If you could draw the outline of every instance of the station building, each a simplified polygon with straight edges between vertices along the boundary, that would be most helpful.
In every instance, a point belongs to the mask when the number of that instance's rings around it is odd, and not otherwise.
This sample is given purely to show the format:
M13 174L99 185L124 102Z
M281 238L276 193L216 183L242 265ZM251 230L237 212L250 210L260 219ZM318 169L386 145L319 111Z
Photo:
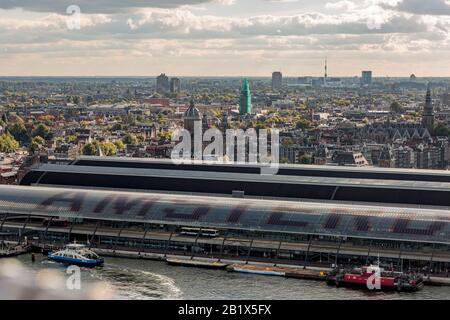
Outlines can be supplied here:
M12 237L25 234L41 244L56 245L73 241L88 242L92 247L114 253L132 252L138 256L159 255L178 255L224 259L321 266L344 265L367 263L380 257L382 261L398 269L425 268L443 273L450 265L449 186L448 173L413 170L368 170L360 168L285 166L274 176L260 176L258 167L250 165L219 165L207 166L195 163L177 166L167 161L88 158L83 157L67 165L44 164L34 168L21 180L22 186L0 187L0 235Z

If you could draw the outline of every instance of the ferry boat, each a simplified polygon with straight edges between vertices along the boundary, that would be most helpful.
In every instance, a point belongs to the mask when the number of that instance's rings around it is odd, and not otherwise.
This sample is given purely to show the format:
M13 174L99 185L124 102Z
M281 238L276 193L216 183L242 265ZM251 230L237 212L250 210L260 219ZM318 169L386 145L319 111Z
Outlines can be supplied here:
M424 285L422 276L418 275L392 271L386 271L378 265L371 265L359 268L355 268L349 271L336 269L327 274L326 280L327 284L338 286L365 288L371 290L391 291L390 290L410 292L420 290ZM379 279L375 279L375 274L379 274Z
M93 267L102 265L104 262L103 258L101 258L94 252L88 249L85 245L81 244L74 244L76 243L67 245L64 249L54 252L50 252L48 255L48 259L54 261L62 263L81 266L86 267Z

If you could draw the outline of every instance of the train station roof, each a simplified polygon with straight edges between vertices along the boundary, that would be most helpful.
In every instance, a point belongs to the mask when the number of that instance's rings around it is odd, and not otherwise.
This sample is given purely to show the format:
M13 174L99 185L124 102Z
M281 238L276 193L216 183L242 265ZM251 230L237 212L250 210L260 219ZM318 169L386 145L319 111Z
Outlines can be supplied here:
M279 164L279 169L276 175L330 177L343 178L366 179L396 180L423 181L450 182L450 171L444 170L409 169L397 168L386 168L367 166L366 167L348 166L316 165L286 164ZM70 164L76 166L124 167L128 168L157 169L186 170L195 171L220 172L251 173L256 174L260 173L260 165L249 163L219 163L205 162L193 160L182 164L176 164L170 159L133 158L115 157L83 156L79 156Z
M27 187L19 186L0 186L0 214L72 218L136 222L223 229L229 229L296 234L312 234L330 236L340 236L372 239L395 240L450 244L450 212L446 210L395 206L391 207L370 206L312 202L229 198L137 192L130 192L103 190L92 190L69 188Z
M227 172L209 172L203 171L117 167L81 166L45 164L31 170L21 181L21 185L73 186L143 190L157 190L177 192L191 192L221 194L230 194L236 190L240 190L251 196L332 200L424 205L441 206L450 206L450 182L373 179L345 178L334 177L282 175L262 175L249 173Z

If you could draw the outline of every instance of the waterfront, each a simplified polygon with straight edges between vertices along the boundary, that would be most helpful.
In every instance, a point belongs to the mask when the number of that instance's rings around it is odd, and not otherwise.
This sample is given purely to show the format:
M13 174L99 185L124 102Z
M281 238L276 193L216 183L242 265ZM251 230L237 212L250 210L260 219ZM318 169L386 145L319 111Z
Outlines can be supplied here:
M311 299L346 299L350 300L363 299L379 299L383 300L404 299L448 299L450 295L450 287L425 287L422 291L413 293L387 293L381 292L375 293L327 286L324 282L234 273L223 271L169 266L163 262L133 259L112 258L106 257L104 267L92 269L81 269L81 290L88 285L100 282L109 285L115 289L115 298L120 299L220 299L224 300L235 299L290 299L294 300ZM32 264L30 255L26 254L18 258L30 272L37 272L47 268L57 271L66 276L64 266L49 261L41 255L36 255L36 261Z

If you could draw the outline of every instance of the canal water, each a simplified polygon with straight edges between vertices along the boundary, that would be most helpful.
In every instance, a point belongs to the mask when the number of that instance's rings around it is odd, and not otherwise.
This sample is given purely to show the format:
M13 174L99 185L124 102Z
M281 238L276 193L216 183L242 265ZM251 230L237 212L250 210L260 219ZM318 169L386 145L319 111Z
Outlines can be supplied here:
M375 293L352 289L330 287L322 282L294 279L289 279L281 277L242 274L216 270L169 266L164 262L136 259L106 258L103 267L92 269L81 268L81 292L85 288L99 284L111 288L115 298L120 299L287 299L291 300L304 299L430 299L450 299L450 287L425 287L421 291L413 293L381 292ZM45 269L49 269L60 274L65 277L69 277L66 273L66 269L63 265L49 261L41 255L36 255L36 261L32 263L30 255L24 255L17 258L27 269L31 273L38 273Z

